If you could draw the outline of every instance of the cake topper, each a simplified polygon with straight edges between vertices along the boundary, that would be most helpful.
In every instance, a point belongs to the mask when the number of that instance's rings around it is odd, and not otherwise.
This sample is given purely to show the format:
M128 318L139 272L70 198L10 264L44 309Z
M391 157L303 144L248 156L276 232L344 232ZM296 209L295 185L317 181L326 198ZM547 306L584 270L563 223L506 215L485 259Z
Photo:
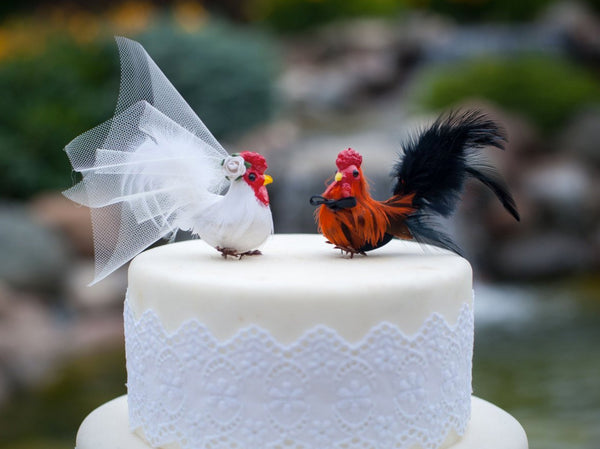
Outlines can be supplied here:
M449 216L454 212L467 178L473 177L491 189L511 215L519 221L519 216L514 201L505 184L494 168L480 161L480 150L489 146L504 149L506 138L502 129L495 123L476 111L459 114L455 113L439 119L404 147L404 156L395 164L392 174L395 180L392 197L384 201L376 201L369 194L368 182L361 169L362 156L351 148L341 151L336 159L337 172L333 181L321 196L313 196L310 200L311 204L319 207L315 214L319 230L334 246L352 257L383 246L395 237L430 244L461 253L460 248L435 224L436 218Z
M95 250L96 272L92 284L102 279L161 238L173 237L178 230L188 230L221 252L224 257L260 254L257 249L274 230L266 187L273 179L264 173L268 166L263 156L247 151L231 155L224 149L173 86L139 43L122 37L116 37L121 63L121 79L119 96L114 117L74 139L65 149L74 169L82 174L82 181L63 193L71 200L91 208Z

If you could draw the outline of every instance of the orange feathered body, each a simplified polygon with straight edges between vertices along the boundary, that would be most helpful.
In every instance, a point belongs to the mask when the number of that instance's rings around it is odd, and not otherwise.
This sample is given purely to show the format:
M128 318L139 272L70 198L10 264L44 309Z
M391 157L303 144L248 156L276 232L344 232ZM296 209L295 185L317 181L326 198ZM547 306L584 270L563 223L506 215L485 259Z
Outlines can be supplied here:
M405 217L414 211L412 204L412 194L403 196L394 196L383 202L374 200L369 193L368 182L364 177L360 165L362 158L354 151L354 159L337 161L339 171L336 178L323 194L323 198L330 200L338 200L343 198L354 197L357 204L353 207L334 210L322 204L316 212L316 216L320 232L334 245L351 253L368 251L388 242L393 237L408 239L412 238L408 230L403 224Z

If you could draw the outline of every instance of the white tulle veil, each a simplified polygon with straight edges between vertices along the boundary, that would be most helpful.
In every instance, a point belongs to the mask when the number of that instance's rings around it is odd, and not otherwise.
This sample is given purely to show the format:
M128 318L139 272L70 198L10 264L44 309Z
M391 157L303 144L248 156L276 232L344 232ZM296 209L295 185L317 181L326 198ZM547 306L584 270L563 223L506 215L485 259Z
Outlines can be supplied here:
M221 171L221 163L228 154L173 86L139 43L122 37L117 37L121 66L121 79L119 96L114 118L82 134L66 146L66 151L74 169L82 174L83 180L64 193L68 198L91 208L94 237L96 272L92 284L102 279L159 239L173 235L178 229L191 230L193 217L212 204L228 183Z

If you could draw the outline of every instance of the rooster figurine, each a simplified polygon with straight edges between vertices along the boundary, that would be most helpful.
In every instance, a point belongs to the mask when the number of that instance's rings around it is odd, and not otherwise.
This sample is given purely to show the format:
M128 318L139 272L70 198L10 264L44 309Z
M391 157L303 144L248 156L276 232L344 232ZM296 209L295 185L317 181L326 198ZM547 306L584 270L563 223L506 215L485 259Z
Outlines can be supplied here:
M460 250L446 234L438 229L435 224L436 217L448 217L454 212L467 178L471 177L477 179L493 191L508 212L518 221L519 217L514 201L501 178L492 167L480 162L479 150L489 146L504 149L506 139L502 130L493 122L477 111L451 115L440 119L405 146L403 158L395 164L393 171L395 182L392 196L384 201L376 201L370 196L368 182L361 169L362 156L350 148L340 152L336 160L337 172L334 180L321 196L312 196L310 203L317 207L316 218L320 232L336 247L352 257L383 246L395 237L429 244L448 249L460 254Z
M63 193L70 199L91 208L94 233L96 272L92 285L105 277L161 238L173 237L178 230L189 230L222 253L223 257L261 254L257 249L274 230L266 187L273 179L265 173L267 166L265 158L259 154L247 151L231 155L223 148L172 85L139 43L125 38L117 37L121 63L121 85L115 114L112 119L81 135L67 145L66 151L74 169L82 174L82 181Z

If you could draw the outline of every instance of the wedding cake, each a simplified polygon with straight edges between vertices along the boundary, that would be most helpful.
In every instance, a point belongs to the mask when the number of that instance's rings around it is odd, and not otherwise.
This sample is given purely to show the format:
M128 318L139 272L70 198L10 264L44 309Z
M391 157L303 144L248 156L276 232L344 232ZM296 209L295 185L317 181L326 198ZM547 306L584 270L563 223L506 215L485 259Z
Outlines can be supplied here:
M129 267L129 284L124 308L128 395L101 406L87 417L77 435L77 449L287 449L417 449L527 449L525 432L514 418L491 404L471 396L471 366L473 346L473 300L471 267L463 258L442 250L398 240L366 256L343 257L318 235L274 235L264 245L262 257L225 258L201 241L186 241L149 250L136 257Z
M368 184L361 171L362 156L350 148L341 152L336 163L338 173L323 195L310 200L320 208L318 228L343 254L318 235L274 235L267 186L272 180L264 157L251 151L230 154L218 142L138 42L117 37L121 62L121 83L115 116L68 143L65 152L83 179L64 194L92 210L96 265L96 283L133 258L124 308L128 394L99 407L86 418L77 435L77 449L527 449L527 440L521 427L512 417L494 406L471 396L471 365L473 349L473 310L472 275L469 263L454 254L406 241L390 241L395 237L456 248L442 230L431 228L432 217L451 215L468 176L488 185L517 220L516 204L493 169L480 162L478 151L487 146L503 148L505 137L498 125L476 111L437 121L406 149L403 161L395 165L397 186L391 199L378 203L368 196ZM177 243L141 252L158 240L173 237L178 230L190 231L202 240Z

